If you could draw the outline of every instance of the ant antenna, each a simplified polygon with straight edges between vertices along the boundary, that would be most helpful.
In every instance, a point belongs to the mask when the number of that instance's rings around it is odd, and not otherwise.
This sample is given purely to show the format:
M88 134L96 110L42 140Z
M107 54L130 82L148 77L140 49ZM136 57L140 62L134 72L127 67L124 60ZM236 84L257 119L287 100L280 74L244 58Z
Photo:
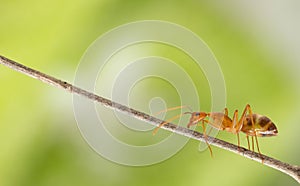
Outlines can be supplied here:
M188 108L192 113L192 110L190 106L184 105L186 106L181 106L173 107L159 111L153 114L155 116L165 112L178 109L183 108Z

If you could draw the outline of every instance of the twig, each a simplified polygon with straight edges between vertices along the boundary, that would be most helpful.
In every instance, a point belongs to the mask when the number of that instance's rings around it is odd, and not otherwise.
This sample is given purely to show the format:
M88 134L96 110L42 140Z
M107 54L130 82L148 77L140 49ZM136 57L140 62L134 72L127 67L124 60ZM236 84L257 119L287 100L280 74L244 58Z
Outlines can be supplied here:
M165 122L161 120L144 113L115 102L97 95L89 92L66 82L56 78L40 72L18 63L5 57L0 55L0 63L12 69L20 72L27 75L40 80L46 83L57 87L62 88L68 91L85 97L89 99L97 102L106 107L117 110L140 120L145 121L155 126L159 126L159 124ZM300 184L300 167L288 164L275 159L246 149L213 137L207 136L207 140L210 144L218 147L235 153L256 161L261 162L263 161L263 164L278 170L289 175L295 179ZM166 125L162 126L163 129L191 138L204 142L205 142L205 138L201 133L182 127L175 125L171 123L167 123Z

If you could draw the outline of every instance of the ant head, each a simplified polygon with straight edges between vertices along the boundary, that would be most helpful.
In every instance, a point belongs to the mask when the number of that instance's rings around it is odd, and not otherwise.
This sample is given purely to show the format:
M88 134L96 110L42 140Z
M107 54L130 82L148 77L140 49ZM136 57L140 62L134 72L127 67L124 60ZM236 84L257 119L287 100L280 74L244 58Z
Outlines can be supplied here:
M205 119L205 118L208 114L204 112L187 112L183 114L191 114L191 115L190 121L187 126L188 128L193 125L195 125L202 120Z
M205 112L195 112L195 115L201 118L203 118L209 115Z
M204 112L193 112L191 118L191 120L198 121L203 120L208 114Z

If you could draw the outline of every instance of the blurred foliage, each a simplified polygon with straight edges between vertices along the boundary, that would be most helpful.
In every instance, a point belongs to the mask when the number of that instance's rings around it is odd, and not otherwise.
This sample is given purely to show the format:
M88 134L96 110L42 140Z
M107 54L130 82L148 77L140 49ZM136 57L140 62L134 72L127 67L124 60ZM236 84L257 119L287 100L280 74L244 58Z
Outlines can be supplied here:
M297 114L299 110L299 88L296 81L292 79L289 71L284 67L286 59L275 58L273 54L265 51L258 42L254 42L250 31L237 24L222 12L219 7L209 1L156 1L123 1L119 0L85 1L81 0L45 1L0 0L0 52L5 56L52 75L72 82L79 61L85 50L98 36L119 25L139 20L163 20L172 22L188 28L204 40L216 55L225 77L227 93L227 105L231 114L234 109L242 110L246 103L250 103L255 111L271 117L278 126L280 136L260 139L260 147L265 154L293 164L299 164L298 135L299 128ZM101 157L88 147L77 128L72 109L72 98L70 94L39 82L1 66L0 71L1 94L0 99L0 185L31 185L128 185L222 185L297 185L290 177L270 168L223 150L213 147L214 158L211 158L208 151L198 153L198 142L192 140L178 153L162 163L144 167L130 167L113 163ZM197 82L198 91L204 91L205 96L201 100L201 108L209 109L210 104L207 86L201 87L201 82ZM185 65L180 62L183 57L171 52L167 48L161 49L157 45L158 54L179 60L178 64ZM235 136L220 131L219 138L236 143ZM140 91L135 88L133 95ZM140 85L143 90L146 85ZM191 68L190 73L195 77ZM173 104L178 104L176 99Z

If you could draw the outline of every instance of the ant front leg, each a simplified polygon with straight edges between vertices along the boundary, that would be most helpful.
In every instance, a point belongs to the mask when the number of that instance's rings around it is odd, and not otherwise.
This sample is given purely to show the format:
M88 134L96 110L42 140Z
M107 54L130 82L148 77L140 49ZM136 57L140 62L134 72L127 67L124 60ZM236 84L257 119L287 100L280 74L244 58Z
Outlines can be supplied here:
M193 112L189 122L187 125L188 129L191 126L196 125L200 122L202 123L203 133L204 139L209 149L211 157L213 157L213 153L210 145L207 140L207 136L206 131L205 123L209 123L209 121L204 118L207 116L207 113L203 112Z
M205 141L209 149L211 157L213 157L213 153L210 145L207 140L207 136L206 131L205 122L208 123L209 123L209 121L204 119L202 120L201 121L203 129L203 133Z

